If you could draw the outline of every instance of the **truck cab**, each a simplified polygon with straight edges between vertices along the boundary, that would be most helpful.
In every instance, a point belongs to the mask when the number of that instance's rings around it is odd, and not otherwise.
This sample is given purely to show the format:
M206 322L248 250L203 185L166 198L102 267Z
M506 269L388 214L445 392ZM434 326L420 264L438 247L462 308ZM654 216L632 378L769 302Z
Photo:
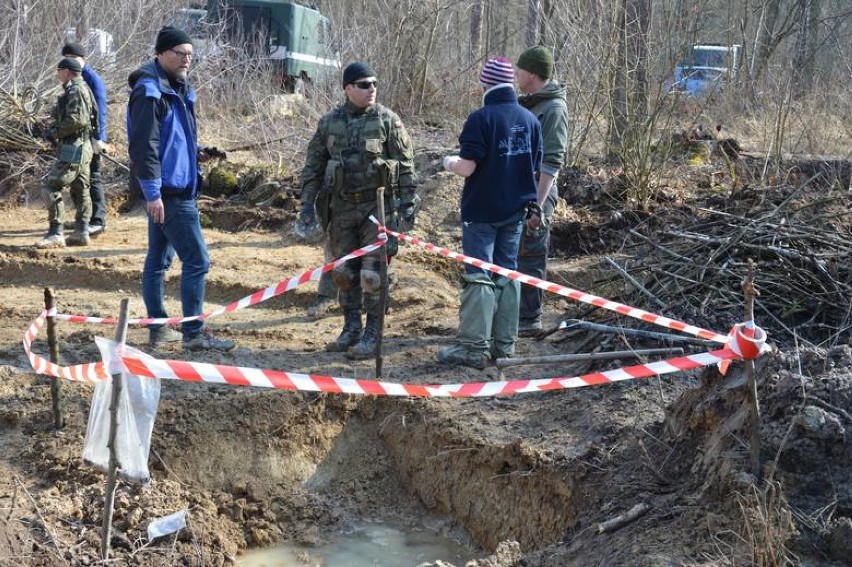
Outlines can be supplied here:
M230 43L244 49L251 55L269 59L274 65L276 77L288 90L298 90L299 84L305 82L314 82L324 74L338 71L340 64L330 47L330 21L317 10L287 0L208 0L208 21L222 23L225 38Z
M740 62L741 45L726 46L711 44L698 44L691 47L689 55L683 63L675 67L674 80L671 91L684 93L689 96L697 97L711 94L724 88L727 82L735 78Z

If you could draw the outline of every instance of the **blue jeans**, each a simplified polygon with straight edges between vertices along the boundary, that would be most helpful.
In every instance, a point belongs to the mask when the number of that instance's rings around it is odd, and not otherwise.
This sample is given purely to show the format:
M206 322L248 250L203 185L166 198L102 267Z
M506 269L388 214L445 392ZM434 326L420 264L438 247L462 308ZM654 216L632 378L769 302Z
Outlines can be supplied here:
M164 303L164 282L165 276L176 254L182 262L182 269L180 289L183 317L202 315L205 292L205 279L210 267L210 262L200 224L199 213L195 200L163 197L165 219L163 224L156 224L148 217L148 249L142 275L142 293L149 318L163 318L168 317ZM204 322L200 321L184 322L182 329L186 338L200 332Z
M489 262L511 270L517 270L517 260L525 213L524 208L505 220L493 223L467 222L462 222L462 247L465 255ZM465 273L470 274L485 274L493 279L497 275L465 263Z

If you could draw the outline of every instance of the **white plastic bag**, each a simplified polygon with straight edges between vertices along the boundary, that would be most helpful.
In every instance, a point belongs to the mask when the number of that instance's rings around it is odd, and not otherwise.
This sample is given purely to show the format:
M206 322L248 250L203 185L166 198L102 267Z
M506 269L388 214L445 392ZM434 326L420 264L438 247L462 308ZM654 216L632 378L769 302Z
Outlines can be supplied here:
M122 373L122 386L117 415L118 422L115 445L120 477L128 481L147 483L150 479L148 464L151 436L158 408L160 393L160 380ZM109 461L108 443L110 426L110 407L112 395L112 380L95 385L84 444L83 455L84 461L101 470L108 471ZM113 363L113 354L117 346L116 342L97 336L96 341L106 367L111 374L122 366ZM125 345L124 350L140 358L153 358L148 355Z
M147 529L147 534L149 542L157 538L174 533L186 527L186 518L189 510L185 509L178 512L157 519L150 522Z

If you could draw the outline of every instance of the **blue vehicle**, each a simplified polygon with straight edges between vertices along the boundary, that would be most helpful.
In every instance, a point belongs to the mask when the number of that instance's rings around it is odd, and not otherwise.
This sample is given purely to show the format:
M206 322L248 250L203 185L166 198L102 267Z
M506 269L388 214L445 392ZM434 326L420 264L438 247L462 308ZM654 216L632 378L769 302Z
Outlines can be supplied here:
M695 97L705 96L723 89L726 83L735 78L740 62L741 45L726 46L707 44L693 45L688 61L675 67L674 82L671 90Z

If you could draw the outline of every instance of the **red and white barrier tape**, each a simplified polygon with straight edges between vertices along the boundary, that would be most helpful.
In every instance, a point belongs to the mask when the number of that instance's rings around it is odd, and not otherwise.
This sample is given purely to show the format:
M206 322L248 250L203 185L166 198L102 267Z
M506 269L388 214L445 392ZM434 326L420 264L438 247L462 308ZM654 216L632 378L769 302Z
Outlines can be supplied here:
M349 260L363 256L383 246L388 238L381 232L377 241L372 244L365 246L329 263L284 280L253 293L226 306L217 309L209 313L188 317L128 319L128 325L160 325L165 324L176 325L186 321L203 320L258 304L262 302L297 288L309 281L318 281L322 273L330 271ZM114 318L104 318L62 314L55 314L55 319L78 323L105 324L117 324L118 320Z
M269 388L285 390L404 397L447 397L460 398L483 397L565 389L604 384L689 370L741 357L728 348L650 363L572 377L444 384L419 385L355 379L215 364L162 359L157 359L126 345L119 348L114 342L97 336L99 347L108 349L113 366L107 371L103 363L62 368L46 361L30 352L30 344L44 323L47 312L43 312L31 325L24 338L24 346L37 373L78 381L100 381L115 373L124 372L142 377Z
M89 363L71 366L60 366L32 352L31 345L45 321L48 315L55 315L55 309L50 312L45 310L32 322L23 334L23 347L32 367L36 373L76 381L92 382L101 381L109 378L103 362Z
M718 333L622 304L600 297L531 276L449 250L421 240L403 233L399 233L379 225L381 230L402 240L443 256L484 269L538 288L582 302L661 326L724 344L728 342L728 337Z
M397 396L472 397L572 388L664 374L717 364L724 370L732 359L756 358L768 350L765 332L751 321L735 325L726 336L653 314L453 252L379 226L380 233L378 241L326 265L281 282L208 314L182 319L132 319L135 324L170 323L207 318L256 304L319 278L321 274L348 260L373 251L386 243L385 232L434 252L555 293L669 328L727 344L724 349L575 377L440 385L411 385L362 380L202 363L156 359L127 346L122 347L121 355L110 359L122 362L122 370L140 376L308 391ZM35 372L76 381L97 381L106 379L109 375L102 362L66 367L58 366L33 353L30 345L49 314L45 310L26 330L23 339L24 348ZM60 319L77 322L114 323L115 319L55 315L55 311L50 313Z

